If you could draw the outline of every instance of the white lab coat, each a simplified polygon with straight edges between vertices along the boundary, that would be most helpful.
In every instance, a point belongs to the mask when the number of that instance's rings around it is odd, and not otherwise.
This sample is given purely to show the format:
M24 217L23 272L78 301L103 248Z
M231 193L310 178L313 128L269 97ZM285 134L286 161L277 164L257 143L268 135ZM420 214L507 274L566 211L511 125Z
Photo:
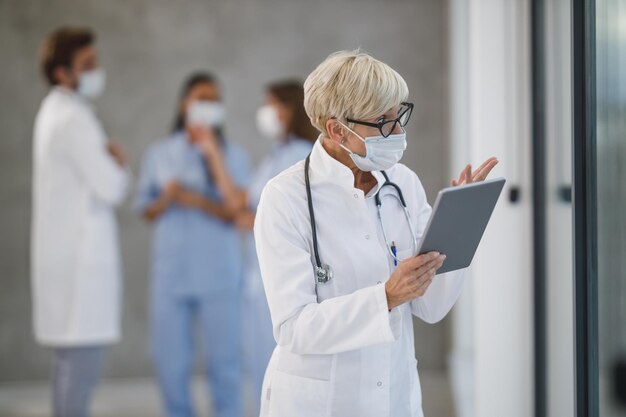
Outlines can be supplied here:
M90 104L72 91L56 86L43 100L35 122L33 156L33 203L31 239L31 263L34 330L36 339L46 346L69 346L112 343L119 339L120 293L121 270L117 226L113 208L125 198L129 181L128 171L118 166L106 149L106 136Z
M313 274L314 256L304 180L304 161L300 162L275 177L264 189L256 216L255 236L262 277L271 313L274 334L277 345L265 375L261 416L268 417L422 417L421 390L416 366L412 314L431 324L441 320L455 303L463 284L463 270L437 276L423 297L388 311L384 285L395 268L382 236L373 196L384 181L382 174L374 172L378 184L367 196L354 186L354 176L347 167L330 157L318 141L311 154L310 175L321 261L331 266L335 276L327 283L317 285ZM431 212L424 190L416 174L401 163L386 172L402 190L417 234L421 236ZM383 218L389 239L394 241L401 259L413 255L410 232L397 199L384 195L393 192L390 186L381 190Z

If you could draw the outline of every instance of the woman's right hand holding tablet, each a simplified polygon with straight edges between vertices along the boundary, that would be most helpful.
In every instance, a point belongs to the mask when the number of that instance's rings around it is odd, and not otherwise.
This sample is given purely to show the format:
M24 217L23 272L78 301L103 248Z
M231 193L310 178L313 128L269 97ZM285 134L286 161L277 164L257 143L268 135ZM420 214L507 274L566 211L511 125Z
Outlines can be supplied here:
M404 303L412 300L425 294L437 271L443 264L446 256L435 252L430 252L406 259L399 263L399 264L385 285L388 307L390 310Z

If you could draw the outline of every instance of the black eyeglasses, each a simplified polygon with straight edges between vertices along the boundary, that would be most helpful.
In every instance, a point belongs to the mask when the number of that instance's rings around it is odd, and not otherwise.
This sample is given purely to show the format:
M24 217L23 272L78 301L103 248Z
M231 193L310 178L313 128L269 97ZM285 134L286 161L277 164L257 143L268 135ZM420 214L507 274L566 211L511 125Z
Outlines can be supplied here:
M396 119L389 120L385 120L375 123L356 120L348 118L346 119L348 122L378 128L381 134L385 138L392 134L396 127L396 124L400 124L403 128L408 122L410 118L414 105L413 103L406 102L402 102Z

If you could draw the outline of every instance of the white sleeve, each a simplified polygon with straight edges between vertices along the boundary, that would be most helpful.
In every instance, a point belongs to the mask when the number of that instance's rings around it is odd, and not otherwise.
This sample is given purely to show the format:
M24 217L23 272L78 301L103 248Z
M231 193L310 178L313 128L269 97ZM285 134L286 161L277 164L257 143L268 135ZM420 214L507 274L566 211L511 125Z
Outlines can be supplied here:
M428 323L435 323L443 319L451 309L457 300L461 292L464 283L465 269L461 270L453 271L444 274L436 275L431 284L424 295L415 299L410 302L411 310L413 314ZM423 187L417 176L413 173L415 185L411 188L417 190L413 202L417 208L417 216L413 219L418 237L419 242L424 232L432 211L431 207L428 203L426 195Z
M63 153L68 156L71 161L77 168L79 174L96 197L111 205L120 205L127 194L130 174L128 170L119 166L106 149L106 142L100 126L95 118L87 114L79 114L68 121L63 132L61 147Z
M415 299L411 301L411 309L413 314L428 323L435 323L443 319L452 308L456 302L461 292L464 281L465 269L453 271L443 274L437 275L423 296Z
M254 231L258 256L265 290L272 318L274 336L278 345L296 354L333 354L396 340L401 334L401 313L396 309L388 311L384 284L363 288L352 293L318 302L310 246L304 234L310 233L310 227L297 226L293 210L287 197L270 183L263 191L256 216Z

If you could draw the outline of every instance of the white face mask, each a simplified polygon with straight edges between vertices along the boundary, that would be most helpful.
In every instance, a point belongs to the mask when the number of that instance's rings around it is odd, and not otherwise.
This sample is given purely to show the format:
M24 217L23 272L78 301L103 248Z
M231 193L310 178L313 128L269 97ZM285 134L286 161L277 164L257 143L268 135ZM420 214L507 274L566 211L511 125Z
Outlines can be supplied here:
M78 86L77 89L77 93L88 99L96 99L103 93L106 85L106 74L103 68L98 68L83 72L79 76Z
M279 119L277 109L271 105L264 105L258 109L256 117L257 128L263 137L273 142L279 142L283 140L285 136L285 126Z
M339 145L348 152L355 165L362 171L376 171L385 170L390 168L400 161L407 146L406 137L406 132L390 135L386 138L381 135L363 138L344 124L340 122L347 129L354 134L365 143L366 151L366 156L361 156L353 152L342 144Z
M196 100L191 103L187 111L186 122L189 125L199 125L214 128L222 126L225 120L226 112L223 103L215 101L201 100Z

